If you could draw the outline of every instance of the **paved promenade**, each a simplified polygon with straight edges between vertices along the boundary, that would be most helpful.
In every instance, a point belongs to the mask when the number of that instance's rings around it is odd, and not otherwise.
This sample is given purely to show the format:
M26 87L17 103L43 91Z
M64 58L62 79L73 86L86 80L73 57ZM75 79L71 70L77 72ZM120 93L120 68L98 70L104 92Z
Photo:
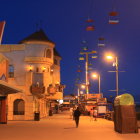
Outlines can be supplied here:
M114 122L103 119L99 119L95 121L90 122L89 117L85 116L81 116L80 121L79 128L75 128L75 122L71 119L70 118L68 112L62 112L64 113L54 115L54 116L43 119L40 121L9 121L8 124L0 124L0 140L140 140L140 132L137 134L120 134L115 132L114 129L113 123Z

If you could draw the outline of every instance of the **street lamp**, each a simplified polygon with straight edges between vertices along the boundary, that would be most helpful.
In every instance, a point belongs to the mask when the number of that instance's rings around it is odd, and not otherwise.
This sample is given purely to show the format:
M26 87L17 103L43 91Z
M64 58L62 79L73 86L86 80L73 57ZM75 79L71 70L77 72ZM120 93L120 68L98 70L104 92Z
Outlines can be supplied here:
M83 91L81 91L81 89L84 90L86 89L86 85L84 84L76 84L76 85L78 88L78 96L77 94L78 98L78 103L79 101L79 97L82 93L83 95Z
M108 55L106 55L106 59L110 60L114 60L116 62L112 64L114 65L112 66L115 66L116 72L115 70L116 74L116 96L118 96L119 87L118 80L118 71L119 73L118 68L119 64L118 63L118 57L116 56L114 56L110 54Z
M77 96L81 95L80 94L80 89L85 89L87 87L83 84L76 84L76 85L78 88L78 95Z
M99 94L101 94L101 85L100 74L94 73L93 72L92 77L96 79L98 78L98 84Z
M85 85L81 85L81 88L84 89L87 87Z

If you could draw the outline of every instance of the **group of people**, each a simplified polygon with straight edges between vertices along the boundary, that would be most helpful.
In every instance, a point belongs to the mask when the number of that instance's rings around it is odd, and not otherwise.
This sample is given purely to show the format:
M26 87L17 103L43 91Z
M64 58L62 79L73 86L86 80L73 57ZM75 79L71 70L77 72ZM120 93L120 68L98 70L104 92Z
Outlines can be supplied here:
M75 108L77 109L73 108L70 108L70 118L74 118L72 119L75 120L76 126L76 128L78 128L79 122L79 120L81 113L79 109L79 107ZM97 121L97 113L98 115L97 110L96 108L92 108L90 111L90 121L92 121L94 117L94 121Z

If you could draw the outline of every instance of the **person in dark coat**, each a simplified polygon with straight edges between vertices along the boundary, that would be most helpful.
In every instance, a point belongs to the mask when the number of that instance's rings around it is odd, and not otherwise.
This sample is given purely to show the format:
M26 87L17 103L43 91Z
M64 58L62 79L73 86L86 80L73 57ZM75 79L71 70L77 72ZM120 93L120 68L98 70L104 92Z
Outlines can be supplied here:
M78 129L79 122L79 118L81 114L80 110L79 112L79 107L77 107L77 108L74 112L74 118L75 120L76 126Z

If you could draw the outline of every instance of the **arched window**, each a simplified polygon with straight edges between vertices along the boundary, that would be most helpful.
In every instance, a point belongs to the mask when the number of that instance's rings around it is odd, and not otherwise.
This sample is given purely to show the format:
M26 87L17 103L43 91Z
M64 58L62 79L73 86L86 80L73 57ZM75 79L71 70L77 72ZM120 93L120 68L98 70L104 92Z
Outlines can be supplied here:
M24 115L25 113L25 101L21 99L16 99L13 104L13 108L14 106L13 110L13 114L16 115Z
M47 58L51 58L51 50L49 48L46 52L46 56Z

